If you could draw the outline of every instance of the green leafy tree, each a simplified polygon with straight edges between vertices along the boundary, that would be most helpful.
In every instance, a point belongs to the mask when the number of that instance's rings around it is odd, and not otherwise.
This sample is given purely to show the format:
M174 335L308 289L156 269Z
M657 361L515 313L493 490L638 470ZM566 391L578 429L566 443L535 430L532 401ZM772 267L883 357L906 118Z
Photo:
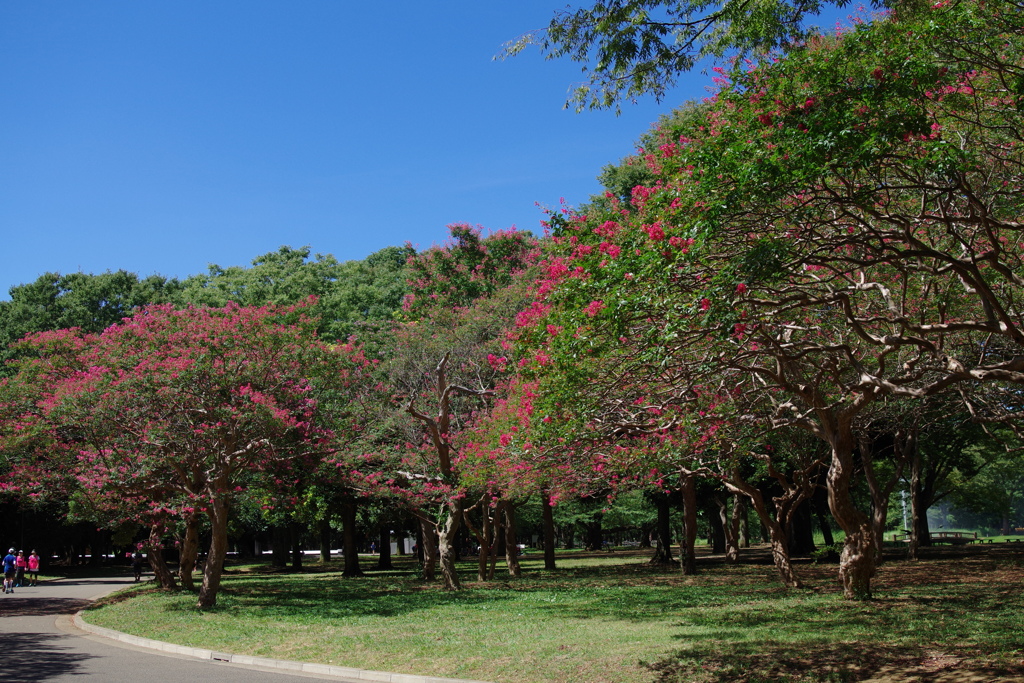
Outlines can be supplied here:
M600 0L588 7L566 9L557 13L546 29L527 34L507 45L502 57L517 55L530 45L538 45L548 59L566 57L581 64L586 81L572 90L566 105L577 109L618 107L623 100L630 101L644 95L652 95L660 101L683 73L690 71L703 59L757 55L799 43L814 32L805 24L827 8L851 6L848 0L835 2L779 0L727 0L721 3L702 0Z
M278 251L265 254L253 260L250 268L235 266L224 268L215 264L209 265L207 274L191 276L184 281L183 297L188 303L220 308L231 302L241 306L259 306L267 304L289 305L312 296L321 298L330 293L339 276L340 265L333 256L318 254L312 256L308 246L296 249L283 245Z
M77 328L87 332L99 332L129 316L138 308L149 304L164 303L176 299L181 289L181 282L153 275L141 280L135 273L120 270L97 275L78 272L68 274L46 273L33 282L11 287L9 301L0 301L0 359L5 362L0 374L9 374L6 363L17 355L9 346L29 333L70 328Z
M388 247L372 254L362 261L338 262L332 255L312 254L309 247L295 248L283 246L277 251L265 254L253 260L250 267L210 265L206 274L192 276L184 281L180 300L189 303L220 308L230 302L245 306L260 306L265 304L292 305L313 296L317 298L317 314L320 319L320 334L326 338L343 340L354 334L373 334L374 325L391 321L408 289L406 282L406 262L416 252L410 247Z
M490 504L500 492L486 484L487 476L466 478L475 459L469 459L460 437L487 414L507 363L505 333L528 298L526 273L539 254L536 240L528 233L501 230L485 236L480 229L462 225L449 226L453 238L446 246L427 249L409 262L408 275L412 292L406 297L401 321L383 353L388 380L402 403L405 420L395 420L391 427L395 442L402 445L402 463L394 478L395 487L409 500L409 506L420 521L424 532L425 574L430 579L439 561L446 589L460 588L454 564L456 534L465 520L467 507L482 511L490 524L495 514L506 514L505 508ZM481 580L487 576L481 564Z
M501 230L485 235L483 229L465 224L453 224L449 226L450 238L447 244L430 248L409 260L407 274L412 291L406 296L403 306L406 319L415 319L431 311L449 307L465 307L508 286L534 262L538 256L537 241L529 231Z
M956 507L974 512L995 522L992 526L998 527L1003 535L1010 535L1016 527L1020 526L1024 509L1024 461L1018 452L1005 452L987 456L978 452L979 447L971 447L975 458L989 461L975 476L963 478L952 493L951 500Z
M689 456L744 445L746 429L803 429L829 444L828 503L846 538L839 572L848 598L869 597L876 545L872 520L853 495L859 425L877 400L888 396L916 401L956 388L973 419L1018 425L1019 385L1024 382L1024 321L1021 317L1021 128L1018 83L1020 68L1020 15L1012 4L937 3L934 7L858 28L842 36L815 39L776 62L727 75L714 101L664 131L658 149L643 156L658 178L652 185L634 187L629 204L617 200L553 221L561 252L550 260L524 333L533 345L528 368L544 379L545 409L552 418L574 411L613 435L685 430Z

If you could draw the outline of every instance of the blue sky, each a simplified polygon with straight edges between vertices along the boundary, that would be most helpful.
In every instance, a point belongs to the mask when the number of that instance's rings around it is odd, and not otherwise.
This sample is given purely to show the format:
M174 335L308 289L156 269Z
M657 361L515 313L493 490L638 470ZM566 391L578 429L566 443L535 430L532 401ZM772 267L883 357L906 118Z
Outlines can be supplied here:
M578 64L546 60L533 50L507 62L492 60L506 41L545 25L562 3L555 0L401 2L381 4L342 0L177 2L0 0L0 230L6 255L0 275L0 294L45 272L126 270L182 277L206 270L207 264L241 265L284 244L333 254L341 260L360 259L378 249L408 241L421 248L444 241L450 222L538 230L539 204L580 203L596 191L599 168L631 152L634 140L662 113L686 100L705 96L709 77L696 72L662 104L649 100L625 108L621 117L610 111L577 113L562 108L569 86L580 79Z

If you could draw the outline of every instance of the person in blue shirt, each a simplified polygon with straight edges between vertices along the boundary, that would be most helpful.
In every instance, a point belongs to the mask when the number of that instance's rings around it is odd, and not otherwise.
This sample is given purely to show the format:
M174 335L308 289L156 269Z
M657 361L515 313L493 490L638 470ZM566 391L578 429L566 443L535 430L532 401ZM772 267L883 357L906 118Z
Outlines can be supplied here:
M15 549L11 548L8 553L3 559L4 585L4 592L7 594L13 593L16 571L16 567L17 559L15 555Z

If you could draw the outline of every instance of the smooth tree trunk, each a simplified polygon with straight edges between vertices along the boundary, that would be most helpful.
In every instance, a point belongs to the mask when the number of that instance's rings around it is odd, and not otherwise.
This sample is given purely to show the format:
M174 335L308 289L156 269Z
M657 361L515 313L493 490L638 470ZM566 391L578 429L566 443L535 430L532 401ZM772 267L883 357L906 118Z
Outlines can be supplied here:
M300 524L292 520L289 524L292 564L291 569L297 572L302 571L303 554L302 543L302 528Z
M481 504L481 520L479 530L476 534L477 542L479 547L477 560L478 564L477 581L484 582L488 580L488 570L489 560L494 543L494 528L492 512L492 508L486 504Z
M649 564L668 565L674 562L671 546L672 541L671 520L671 502L666 494L654 494L653 499L657 512L655 552Z
M759 518L764 512L765 522L768 529L773 562L779 575L781 582L788 588L802 588L803 584L797 575L788 552L788 539L784 527L768 515L766 510L758 510Z
M461 586L457 572L456 563L456 547L458 532L462 518L462 510L459 501L452 501L448 503L444 522L437 528L438 544L438 551L442 575L445 589L451 591L461 590Z
M319 549L320 562L325 563L329 562L331 558L331 527L330 516L325 512L324 516L318 523Z
M421 518L421 541L419 549L422 559L423 579L430 582L434 581L436 577L436 570L438 559L438 552L436 528L435 524Z
M729 510L728 499L717 492L712 498L717 508L718 516L723 534L724 548L727 563L736 564L739 560L739 545L738 541L739 531L736 497L732 496L734 500L732 515Z
M556 570L555 545L555 534L553 516L553 511L550 501L549 495L547 491L541 492L542 506L543 535L544 553L544 566L546 570Z
M211 526L211 539L209 551L203 569L203 579L199 594L197 606L202 609L214 606L219 590L228 547L228 516L229 508L227 502L219 498L215 497L208 507L207 511Z
M883 561L884 533L887 522L889 500L894 489L901 477L906 463L916 449L917 435L916 430L912 427L908 429L900 429L893 435L895 467L892 475L885 481L880 481L874 470L874 444L868 436L862 434L860 441L861 460L871 497L871 520L874 537L876 566L881 565Z
M357 504L351 501L341 504L343 531L343 554L344 562L343 577L357 577L363 575L359 560L357 536L356 530L357 510Z
M391 536L388 523L381 523L379 527L378 542L378 550L379 550L377 570L393 570L391 550Z
M737 520L738 536L738 541L740 548L750 548L749 523L747 512L747 497L742 495L737 495L735 499L734 516Z
M789 539L786 531L789 525L789 517L793 508L801 501L799 489L791 489L785 494L775 499L775 518L769 513L767 503L761 490L749 484L734 473L732 481L725 483L731 490L748 498L762 526L767 532L773 561L782 583L788 588L801 588L803 584L798 577L792 564L789 552Z
M745 516L745 496L734 494L732 497L732 508L730 518L726 524L727 534L727 557L729 552L730 538L731 540L733 556L730 561L734 563L739 562L740 549L742 545L740 530L741 526L741 518Z
M494 541L489 548L487 574L487 580L492 581L495 579L497 559L499 554L499 541L503 540L504 527L502 511L505 503L500 503L494 508L493 521L493 535Z
M197 512L192 512L185 519L185 534L180 549L179 572L179 579L183 589L190 591L195 590L193 575L196 566L199 550L199 539L200 519Z
M831 431L832 460L828 475L828 489L829 505L836 522L845 533L846 537L840 559L839 574L845 598L853 600L866 600L871 598L871 580L875 573L875 538L871 518L857 507L852 496L851 487L854 470L854 439L851 425L847 423L837 425Z
M709 533L708 539L712 554L716 555L725 554L726 550L725 530L724 530L721 517L718 512L717 507L713 501L705 501Z
M682 477L681 486L683 509L683 526L680 544L680 562L682 574L687 575L692 575L696 573L695 546L697 535L697 502L695 478L693 474L687 473Z
M147 545L147 558L155 578L161 589L166 590L178 590L173 574L168 567L163 557L163 536L165 528L163 521L151 522Z
M504 511L505 520L506 560L508 571L511 577L518 578L522 576L522 571L518 556L519 552L517 534L515 507L511 504L506 504Z

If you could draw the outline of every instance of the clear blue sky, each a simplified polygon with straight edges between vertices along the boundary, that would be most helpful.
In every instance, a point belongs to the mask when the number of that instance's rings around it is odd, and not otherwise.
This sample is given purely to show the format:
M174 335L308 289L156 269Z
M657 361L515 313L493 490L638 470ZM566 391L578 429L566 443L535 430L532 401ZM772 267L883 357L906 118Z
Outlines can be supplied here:
M545 24L565 0L399 2L380 4L344 0L176 2L0 0L0 229L5 255L0 273L0 294L45 272L126 270L182 277L206 270L207 264L241 265L284 244L333 254L341 260L361 259L377 249L410 241L420 249L444 241L450 222L537 230L541 214L534 204L580 203L599 188L595 178L602 166L631 152L634 140L662 113L681 102L706 95L707 76L696 73L662 105L648 99L617 116L612 111L577 113L562 108L568 87L580 78L578 64L545 60L533 50L510 61L492 61L505 42Z

